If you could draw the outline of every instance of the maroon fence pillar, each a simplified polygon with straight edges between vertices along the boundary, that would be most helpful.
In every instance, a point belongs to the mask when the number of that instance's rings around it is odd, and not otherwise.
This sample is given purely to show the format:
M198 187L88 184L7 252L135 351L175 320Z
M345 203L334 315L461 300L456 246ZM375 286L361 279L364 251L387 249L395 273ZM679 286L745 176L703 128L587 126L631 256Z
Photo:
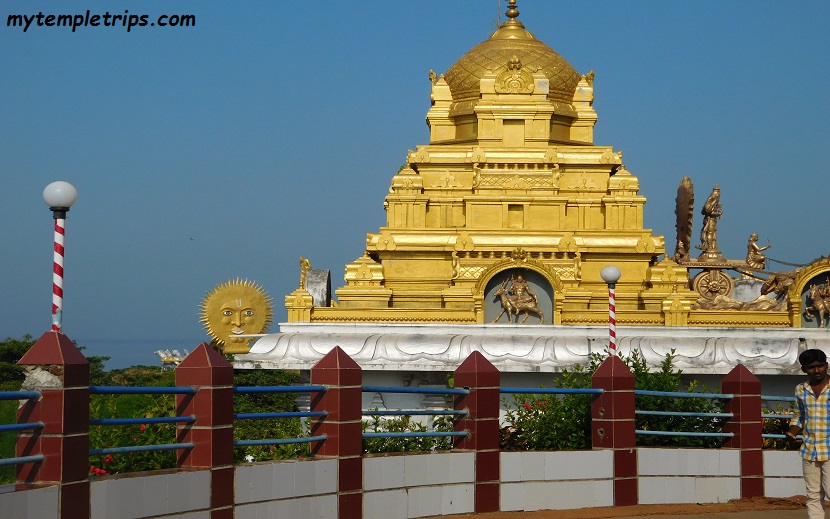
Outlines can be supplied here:
M735 395L726 405L725 411L733 413L733 417L723 426L723 431L735 435L724 442L724 448L740 449L741 485L741 498L764 496L763 443L762 434L763 426L761 414L761 381L743 365L739 364L723 378L721 386L723 392Z
M469 413L466 418L456 422L455 431L468 431L468 436L455 444L458 449L475 451L475 491L474 504L476 513L494 512L500 510L500 462L499 429L500 373L480 352L474 351L454 372L455 388L469 388L469 395L456 397L454 406L456 410L467 409Z
M328 411L328 416L317 421L310 430L311 436L326 435L326 440L312 444L312 452L317 456L328 456L336 458L338 463L338 518L343 519L362 519L363 513L362 406L362 371L359 365L344 352L340 347L336 346L311 369L311 384L328 386L328 391L312 394L311 411Z
M178 415L196 415L196 423L178 425L177 442L185 443L190 442L195 444L194 449L178 450L178 462L181 467L209 468L211 476L211 518L233 518L234 512L233 410L233 368L223 356L206 343L202 343L176 367L175 379L178 386L191 386L197 388L196 395L177 395L176 402Z
M592 387L604 389L604 393L595 397L592 404L592 445L594 449L613 449L614 497L614 506L634 505L638 503L638 473L636 439L634 376L622 360L615 355L610 355L600 366L592 376Z
M44 460L39 463L28 463L17 466L17 483L59 483L59 517L63 519L72 518L88 518L90 513L90 488L88 479L89 461L89 363L68 337L58 332L51 331L43 334L18 363L23 366L26 374L24 389L40 390L43 396L37 401L31 400L18 410L18 423L44 422L44 428L38 431L24 431L19 435L16 450L17 456L44 455Z

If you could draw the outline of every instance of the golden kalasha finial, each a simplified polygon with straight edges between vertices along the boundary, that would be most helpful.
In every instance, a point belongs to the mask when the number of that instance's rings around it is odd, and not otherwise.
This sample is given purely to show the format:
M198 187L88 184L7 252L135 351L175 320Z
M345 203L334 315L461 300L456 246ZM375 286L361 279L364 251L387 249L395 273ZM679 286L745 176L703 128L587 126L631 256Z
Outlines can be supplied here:
M509 7L506 13L506 15L510 20L517 18L520 13L519 12L516 7L516 0L509 0Z

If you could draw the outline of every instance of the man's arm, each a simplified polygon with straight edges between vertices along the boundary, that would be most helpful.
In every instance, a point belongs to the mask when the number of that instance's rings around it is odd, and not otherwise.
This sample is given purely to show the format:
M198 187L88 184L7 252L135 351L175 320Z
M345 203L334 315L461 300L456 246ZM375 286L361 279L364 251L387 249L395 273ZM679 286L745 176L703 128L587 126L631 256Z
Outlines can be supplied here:
M796 396L796 401L797 405L796 414L790 421L789 430L784 434L790 439L794 441L801 441L796 437L803 432L805 408L802 400L798 397L798 393Z
M788 438L794 441L801 441L797 437L802 431L801 427L797 425L790 425L789 430L785 434Z

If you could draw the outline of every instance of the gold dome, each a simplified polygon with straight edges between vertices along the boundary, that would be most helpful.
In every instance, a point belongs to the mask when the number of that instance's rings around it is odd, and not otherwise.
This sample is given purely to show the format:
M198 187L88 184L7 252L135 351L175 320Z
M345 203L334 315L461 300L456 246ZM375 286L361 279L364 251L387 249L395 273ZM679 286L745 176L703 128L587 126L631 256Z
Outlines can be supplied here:
M515 56L520 59L522 66L531 71L538 69L550 80L548 99L571 103L580 75L567 61L551 48L534 37L516 18L519 14L512 1L511 7L507 12L508 20L487 39L476 46L459 59L444 75L450 89L454 101L480 98L480 81L488 70L498 74L506 70L511 59Z

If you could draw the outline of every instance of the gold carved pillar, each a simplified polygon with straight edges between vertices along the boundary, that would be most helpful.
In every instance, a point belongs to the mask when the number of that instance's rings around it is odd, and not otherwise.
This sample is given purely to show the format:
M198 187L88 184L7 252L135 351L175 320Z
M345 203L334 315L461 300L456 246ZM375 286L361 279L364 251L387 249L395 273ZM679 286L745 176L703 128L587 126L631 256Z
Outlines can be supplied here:
M288 315L288 322L311 322L311 311L313 307L313 298L309 292L301 288L299 288L285 296L285 304Z

